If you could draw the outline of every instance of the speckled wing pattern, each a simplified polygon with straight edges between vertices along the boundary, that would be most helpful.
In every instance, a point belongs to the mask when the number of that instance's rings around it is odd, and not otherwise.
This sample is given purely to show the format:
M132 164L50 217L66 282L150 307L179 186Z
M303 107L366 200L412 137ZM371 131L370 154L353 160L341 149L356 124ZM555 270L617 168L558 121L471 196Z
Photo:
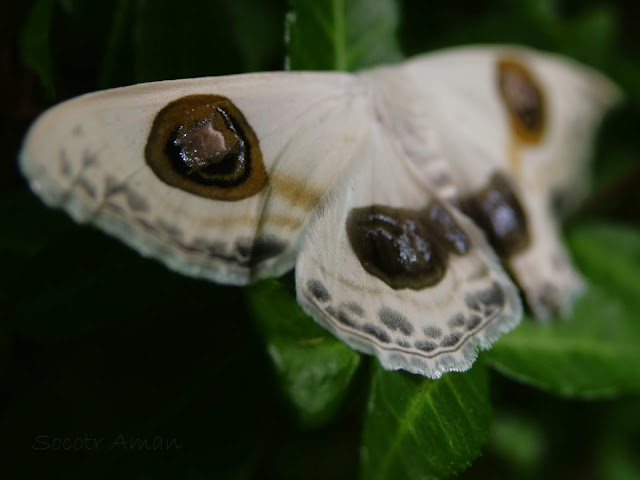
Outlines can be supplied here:
M223 283L243 285L260 278L279 275L296 266L297 300L308 313L355 349L376 355L386 369L402 369L436 378L449 371L468 370L480 348L486 348L521 320L522 308L517 289L501 265L508 265L539 318L568 308L579 281L558 238L549 202L559 194L571 204L574 179L584 177L588 138L605 109L615 100L617 90L597 73L564 60L523 49L507 47L460 48L354 74L287 72L254 74L153 83L94 93L64 103L45 113L30 130L20 156L20 165L33 190L48 204L66 209L76 221L92 223L142 252L183 273Z

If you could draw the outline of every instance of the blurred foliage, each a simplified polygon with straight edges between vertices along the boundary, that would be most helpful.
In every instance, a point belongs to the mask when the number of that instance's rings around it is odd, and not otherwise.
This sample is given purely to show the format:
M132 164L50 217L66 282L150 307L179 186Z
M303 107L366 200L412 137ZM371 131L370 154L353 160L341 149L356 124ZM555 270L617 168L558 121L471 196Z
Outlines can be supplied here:
M376 478L443 478L464 471L462 478L640 478L640 187L640 155L637 132L640 121L640 4L592 0L516 0L429 2L382 0L188 0L181 2L138 0L9 0L2 16L3 76L0 191L0 388L1 478L142 478ZM381 369L375 360L354 353L305 316L291 297L289 280L264 282L244 291L180 277L91 229L75 225L64 215L48 210L31 195L17 173L15 157L27 124L50 103L93 90L145 81L289 68L355 70L443 47L478 42L519 43L568 55L604 71L624 89L628 99L602 127L595 158L593 193L572 220L566 238L590 286L570 318L539 325L528 320L482 356L470 372L449 374L436 381ZM119 438L174 439L180 447L152 451L122 448ZM101 449L54 449L54 439L103 438Z

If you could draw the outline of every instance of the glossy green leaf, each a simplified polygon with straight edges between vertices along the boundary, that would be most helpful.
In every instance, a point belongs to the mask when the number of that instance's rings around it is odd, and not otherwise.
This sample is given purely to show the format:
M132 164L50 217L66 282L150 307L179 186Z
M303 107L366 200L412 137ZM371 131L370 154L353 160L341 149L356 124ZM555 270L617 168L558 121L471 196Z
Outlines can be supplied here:
M466 373L450 373L435 381L430 379L401 372L386 372L376 363L364 424L363 443L361 449L362 478L366 480L433 478L447 478L467 468L480 453L480 449L488 438L491 412L486 368L479 363Z
M398 60L402 57L396 37L399 15L396 1L390 0L291 0L292 10L287 18L288 60L288 68L295 70L328 70L351 71Z
M360 362L360 356L345 344L334 337L326 330L315 323L298 305L295 299L279 281L267 280L250 287L247 296L250 308L266 344L268 352L279 378L285 395L289 400L301 422L308 426L316 426L326 423L334 416L348 388Z
M50 40L49 38L54 6L54 0L36 0L33 4L29 12L27 20L23 27L20 42L20 52L23 61L38 74L39 79L43 86L47 97L52 101L55 97L55 90L53 80L53 71L51 55Z
M625 392L640 392L640 326L639 317L630 313L623 303L598 287L591 286L575 306L573 316L565 319L554 319L548 323L542 324L528 318L518 328L501 338L486 355L489 362L501 372L513 378L563 396L589 397L608 396Z

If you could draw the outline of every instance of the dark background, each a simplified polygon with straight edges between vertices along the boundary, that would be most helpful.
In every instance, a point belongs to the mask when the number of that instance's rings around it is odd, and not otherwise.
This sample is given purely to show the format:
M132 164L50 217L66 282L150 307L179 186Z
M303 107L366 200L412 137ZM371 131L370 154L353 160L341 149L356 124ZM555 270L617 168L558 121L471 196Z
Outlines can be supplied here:
M16 167L16 155L26 128L39 113L55 102L95 89L163 79L281 69L284 61L284 0L237 1L54 1L48 40L51 57L50 75L39 76L34 66L47 64L24 47L38 40L23 34L28 14L35 2L5 1L0 26L0 103L0 475L4 478L76 477L103 478L353 478L357 469L360 418L367 387L364 372L357 378L340 416L327 427L308 431L297 425L281 398L263 345L246 313L243 291L181 277L88 227L77 226L63 214L45 208L28 190ZM639 225L640 177L637 136L640 116L640 2L565 1L556 3L562 23L551 21L544 2L473 1L427 2L402 1L401 43L407 55L455 44L473 42L515 42L565 53L607 72L628 92L629 101L609 118L601 134L593 195L577 217L605 217ZM609 402L582 403L560 400L494 376L493 388L496 412L524 411L546 434L549 442L541 461L530 473L555 478L598 478L593 461L603 423L613 422L610 411L630 407ZM465 475L492 478L514 474L491 443L485 454ZM119 437L175 442L159 452L124 448ZM52 441L65 438L81 441L67 451L54 451ZM640 439L636 431L627 447L640 450ZM93 439L103 438L101 448L91 449ZM5 468L18 477L1 475Z

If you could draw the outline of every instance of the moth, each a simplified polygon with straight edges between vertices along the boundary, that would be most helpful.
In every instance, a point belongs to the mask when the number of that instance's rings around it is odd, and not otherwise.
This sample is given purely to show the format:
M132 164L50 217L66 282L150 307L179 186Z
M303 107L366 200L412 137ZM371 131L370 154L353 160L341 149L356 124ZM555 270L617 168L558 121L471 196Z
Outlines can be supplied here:
M583 285L559 238L555 205L570 210L585 193L592 136L604 112L620 98L619 90L599 73L566 59L516 46L478 46L446 50L355 73L321 72L272 72L149 83L88 94L63 103L44 113L31 127L20 154L20 166L34 191L50 206L64 208L77 222L92 224L181 273L225 284L243 285L295 269L297 300L305 311L355 350L375 355L386 369L401 369L434 378L471 367L479 349L485 349L520 322L523 309L516 281L537 318L566 313Z

